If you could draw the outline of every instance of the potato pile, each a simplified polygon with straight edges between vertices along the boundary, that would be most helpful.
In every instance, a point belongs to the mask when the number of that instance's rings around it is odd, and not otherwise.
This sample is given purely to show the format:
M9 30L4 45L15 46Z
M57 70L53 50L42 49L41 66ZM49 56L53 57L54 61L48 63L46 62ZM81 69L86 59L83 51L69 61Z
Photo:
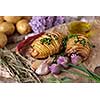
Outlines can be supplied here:
M31 26L30 28L29 22L32 17L30 16L0 16L0 48L3 48L7 43L7 37L13 35L16 31L20 34L27 34L32 31Z

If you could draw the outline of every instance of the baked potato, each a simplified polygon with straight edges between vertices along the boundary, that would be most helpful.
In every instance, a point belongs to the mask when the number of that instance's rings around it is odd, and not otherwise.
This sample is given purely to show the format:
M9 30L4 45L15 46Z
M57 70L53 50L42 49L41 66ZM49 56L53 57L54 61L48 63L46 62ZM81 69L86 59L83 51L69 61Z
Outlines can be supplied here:
M3 48L7 43L7 36L3 33L0 32L0 48Z
M9 36L10 35L12 35L14 33L15 29L14 25L12 23L6 22L4 22L0 24L0 32L4 33Z
M69 37L68 42L67 40L66 50L65 51L68 56L71 56L71 54L76 54L82 57L84 61L85 60L88 58L88 57L90 53L90 45L89 47L90 41L88 40L89 39L84 36L85 35L79 34L71 34Z
M31 32L31 28L28 22L29 21L25 19L21 19L23 20L18 21L16 25L17 31L21 34L26 34L30 32Z
M23 17L21 16L4 16L4 20L11 23L15 24Z
M62 41L64 36L60 33L56 32L50 32L52 33L48 33L44 34L40 37L33 41L33 43L31 45L32 51L31 49L30 53L34 58L45 58L49 56L60 52L62 45Z

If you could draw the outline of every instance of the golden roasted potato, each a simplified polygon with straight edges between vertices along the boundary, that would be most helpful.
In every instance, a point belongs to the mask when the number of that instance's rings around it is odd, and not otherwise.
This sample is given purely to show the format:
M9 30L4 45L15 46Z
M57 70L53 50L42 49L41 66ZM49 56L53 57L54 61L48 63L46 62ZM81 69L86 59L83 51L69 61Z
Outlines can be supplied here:
M0 25L3 21L4 22L3 16L0 16Z
M45 58L49 56L60 52L62 44L63 36L61 33L55 32L50 32L52 33L48 33L44 34L40 37L33 41L32 45L31 43L32 51L30 52L33 57L36 58Z
M23 17L21 16L4 16L4 20L11 23L15 24Z
M0 32L0 48L3 48L7 43L7 36L3 33Z
M74 34L70 35L70 36L67 42L66 49L65 51L68 56L69 56L74 53L79 55L84 59L82 60L86 60L88 57L90 53L90 45L89 47L90 41L88 40L89 39L84 36L85 35L79 34Z
M31 32L31 28L28 21L29 20L23 19L19 21L18 21L16 25L17 31L21 34L26 34L30 32Z
M23 19L25 19L29 21L31 20L32 16L23 16Z
M6 22L4 22L0 24L0 32L2 32L9 36L10 35L12 35L14 33L15 29L14 25L12 23Z

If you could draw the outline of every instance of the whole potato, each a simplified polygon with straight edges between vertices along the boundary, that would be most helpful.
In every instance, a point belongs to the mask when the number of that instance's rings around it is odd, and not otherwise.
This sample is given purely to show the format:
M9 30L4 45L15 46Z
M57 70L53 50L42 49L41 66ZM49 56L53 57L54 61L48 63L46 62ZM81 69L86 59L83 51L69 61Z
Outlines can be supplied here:
M3 48L7 43L7 36L3 33L0 32L0 48Z
M32 16L23 16L23 19L25 19L29 21L31 20Z
M0 24L4 21L3 16L0 16Z
M11 23L15 24L23 17L21 16L4 16L4 20Z
M30 32L31 32L31 28L28 22L29 21L25 19L21 19L23 20L18 21L16 25L17 31L21 34L26 34Z
M9 36L10 35L12 35L13 34L15 30L15 26L11 23L7 22L4 22L0 24L0 32L4 33Z

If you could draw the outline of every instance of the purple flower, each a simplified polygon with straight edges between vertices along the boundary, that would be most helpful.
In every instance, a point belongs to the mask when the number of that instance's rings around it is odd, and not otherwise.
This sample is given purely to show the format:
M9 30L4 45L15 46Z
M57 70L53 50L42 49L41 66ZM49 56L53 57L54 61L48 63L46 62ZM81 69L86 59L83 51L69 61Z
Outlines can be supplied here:
M57 60L57 64L60 64L61 65L65 68L69 67L67 65L67 64L69 61L68 57L66 57L60 56Z
M81 57L80 56L76 54L72 54L71 57L71 62L76 65L80 62L78 61L81 61Z
M50 70L52 74L59 74L61 71L61 67L60 69L61 66L57 64L51 64L53 65L49 66L49 70Z
M45 18L46 22L46 29L48 29L52 27L53 26L54 16L49 16Z
M46 23L46 19L45 21L46 16L33 16L29 23L32 28L32 29L34 33L40 33L44 31L46 27L45 28Z
M56 25L62 24L66 22L66 17L64 16L33 16L29 23L32 28L32 29L34 33L39 33L43 32L48 29Z
M66 16L57 16L54 23L54 26L62 24L66 22Z

